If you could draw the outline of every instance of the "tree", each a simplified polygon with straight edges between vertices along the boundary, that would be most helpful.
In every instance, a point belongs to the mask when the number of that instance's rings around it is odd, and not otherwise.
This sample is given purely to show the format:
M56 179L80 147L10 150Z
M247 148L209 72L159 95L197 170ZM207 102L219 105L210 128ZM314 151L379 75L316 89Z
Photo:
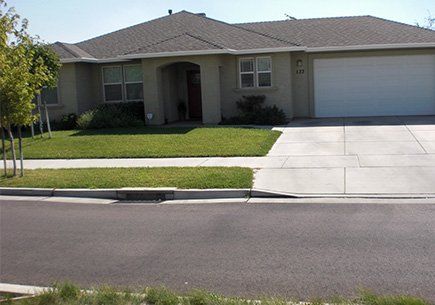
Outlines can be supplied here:
M424 24L420 24L419 22L416 22L416 26L423 28L429 29L431 30L435 30L435 18L432 16L430 11L428 11L428 16L424 18Z
M289 14L286 13L284 14L287 19L290 20L297 20L297 18L293 16L292 16Z
M13 9L6 9L6 4L4 0L0 0L0 65L0 126L5 129L10 139L13 164L13 176L17 175L15 143L14 142L14 127L18 129L21 166L21 174L23 174L23 158L21 130L22 126L28 126L33 123L37 117L31 113L35 106L33 102L35 96L41 92L43 86L53 87L56 83L58 71L60 67L59 61L54 53L46 46L38 42L37 38L31 37L27 32L27 27L28 23L26 19L21 20L20 16L16 14ZM5 152L3 148L3 155L5 159ZM4 8L6 12L1 11Z

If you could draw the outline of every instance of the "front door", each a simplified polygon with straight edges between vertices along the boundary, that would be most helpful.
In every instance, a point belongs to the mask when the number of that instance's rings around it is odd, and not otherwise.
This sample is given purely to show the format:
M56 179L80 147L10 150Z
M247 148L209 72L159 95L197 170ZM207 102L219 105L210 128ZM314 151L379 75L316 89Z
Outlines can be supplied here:
M187 77L188 99L189 117L192 119L202 119L202 111L201 88L201 78L200 71L196 70L187 71Z

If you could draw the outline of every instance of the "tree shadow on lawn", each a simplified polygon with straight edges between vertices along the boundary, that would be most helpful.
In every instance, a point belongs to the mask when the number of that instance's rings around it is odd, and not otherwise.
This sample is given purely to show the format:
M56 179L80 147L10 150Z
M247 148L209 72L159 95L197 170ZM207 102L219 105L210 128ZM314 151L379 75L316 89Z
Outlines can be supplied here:
M115 128L99 129L79 130L75 133L70 136L85 136L108 135L157 135L162 134L160 135L171 134L178 135L186 134L192 131L197 128L187 127L172 128L152 127L137 127L133 128Z

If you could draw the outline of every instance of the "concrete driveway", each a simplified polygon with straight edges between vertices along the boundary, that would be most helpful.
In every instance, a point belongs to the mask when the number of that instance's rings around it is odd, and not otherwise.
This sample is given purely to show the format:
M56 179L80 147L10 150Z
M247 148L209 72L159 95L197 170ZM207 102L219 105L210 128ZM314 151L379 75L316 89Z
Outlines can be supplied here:
M261 169L257 171L254 184L256 188L290 193L313 194L435 194L435 116L420 117L387 117L319 119L296 120L285 127L275 128L284 132L268 154L272 157L287 157L282 168Z

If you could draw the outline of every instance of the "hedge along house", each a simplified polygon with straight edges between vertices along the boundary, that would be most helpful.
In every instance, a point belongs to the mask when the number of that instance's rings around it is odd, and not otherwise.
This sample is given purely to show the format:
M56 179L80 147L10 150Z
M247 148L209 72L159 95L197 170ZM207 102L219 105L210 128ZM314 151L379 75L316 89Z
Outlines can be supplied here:
M63 62L57 91L46 92L54 117L69 113L81 113L99 104L138 101L143 102L148 119L147 123L155 125L178 121L178 103L185 103L188 118L211 124L219 123L223 117L231 117L237 113L235 101L245 95L265 95L267 103L283 109L289 119L296 117L325 117L415 115L435 115L435 31L368 16L292 20L239 24L230 24L209 18L204 15L182 11L170 15L75 44L56 42L53 47Z

